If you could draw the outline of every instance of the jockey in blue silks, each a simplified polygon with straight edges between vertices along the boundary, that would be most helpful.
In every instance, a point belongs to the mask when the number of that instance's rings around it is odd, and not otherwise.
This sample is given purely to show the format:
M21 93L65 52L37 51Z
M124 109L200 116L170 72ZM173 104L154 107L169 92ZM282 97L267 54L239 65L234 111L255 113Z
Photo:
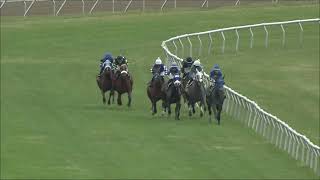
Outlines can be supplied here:
M155 61L155 63L152 68L151 71L151 72L154 76L155 73L158 73L162 78L164 81L164 76L166 71L166 67L165 66L162 62L162 60L158 57ZM153 82L153 77L152 80Z
M106 53L100 61L101 62L100 65L100 71L98 76L100 77L100 76L105 68L107 64L108 65L112 65L113 63L113 58L111 53Z
M167 71L167 75L169 75L169 77L168 86L169 86L171 82L178 80L180 81L181 80L180 77L180 71L179 67L176 62L173 62L170 67L168 73Z
M159 56L154 63L154 64L151 69L150 68L152 74L152 78L150 82L149 83L150 87L154 79L154 75L156 74L160 75L162 81L164 81L164 76L167 70L166 66L163 64L161 59L160 58Z
M213 80L215 87L219 88L217 89L223 88L224 83L225 84L223 75L221 70L218 64L215 64L210 72L210 78Z

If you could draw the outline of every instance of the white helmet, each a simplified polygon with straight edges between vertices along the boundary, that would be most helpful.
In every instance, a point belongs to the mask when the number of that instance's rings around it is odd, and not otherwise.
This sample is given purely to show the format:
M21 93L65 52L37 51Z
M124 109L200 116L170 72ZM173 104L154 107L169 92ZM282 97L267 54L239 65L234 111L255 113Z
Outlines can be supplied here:
M199 59L194 62L194 66L201 66L200 60Z
M162 64L162 60L158 57L155 62L155 64L159 65Z

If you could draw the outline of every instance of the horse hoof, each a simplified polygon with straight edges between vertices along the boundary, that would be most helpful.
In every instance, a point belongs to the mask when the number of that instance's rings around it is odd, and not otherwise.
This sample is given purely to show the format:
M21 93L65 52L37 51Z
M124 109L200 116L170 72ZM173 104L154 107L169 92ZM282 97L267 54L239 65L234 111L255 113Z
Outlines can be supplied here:
M193 116L192 115L191 111L190 113L189 111L189 117Z

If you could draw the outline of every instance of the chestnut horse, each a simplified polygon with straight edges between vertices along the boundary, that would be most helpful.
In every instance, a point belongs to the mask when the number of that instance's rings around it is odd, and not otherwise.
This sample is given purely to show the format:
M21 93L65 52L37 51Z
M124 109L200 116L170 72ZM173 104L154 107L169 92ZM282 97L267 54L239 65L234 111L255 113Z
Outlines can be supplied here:
M106 102L105 92L110 91L108 102L109 105L110 103L110 99L113 94L111 90L112 90L112 83L113 75L111 67L111 64L107 64L104 69L100 77L97 76L96 78L97 84L101 92L103 99L103 104L107 103ZM114 101L114 97L113 97L113 101Z
M115 76L113 79L113 87L112 92L115 91L119 94L118 95L117 101L118 105L122 105L121 96L122 94L127 93L128 93L128 104L127 104L130 108L131 102L131 97L133 85L133 80L131 76L128 72L128 69L126 64L124 64L120 66L119 71L119 73L116 78Z

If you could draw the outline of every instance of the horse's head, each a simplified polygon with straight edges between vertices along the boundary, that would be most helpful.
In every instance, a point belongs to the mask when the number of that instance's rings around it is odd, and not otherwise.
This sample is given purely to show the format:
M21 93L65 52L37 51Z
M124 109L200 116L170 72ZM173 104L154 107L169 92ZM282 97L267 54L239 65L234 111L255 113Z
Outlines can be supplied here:
M181 81L181 77L178 75L174 75L173 82L174 87L180 92L182 85Z
M120 78L123 79L130 79L130 76L128 72L129 71L123 70L120 72Z
M119 69L121 73L123 71L128 71L128 68L126 64L122 64Z
M154 73L153 76L153 84L160 86L161 86L164 81L163 80L162 76L158 73Z
M106 64L103 70L103 73L106 75L110 75L112 71L111 62L106 62Z
M195 70L197 71L195 77L195 81L198 82L202 83L203 81L203 72L201 71Z

